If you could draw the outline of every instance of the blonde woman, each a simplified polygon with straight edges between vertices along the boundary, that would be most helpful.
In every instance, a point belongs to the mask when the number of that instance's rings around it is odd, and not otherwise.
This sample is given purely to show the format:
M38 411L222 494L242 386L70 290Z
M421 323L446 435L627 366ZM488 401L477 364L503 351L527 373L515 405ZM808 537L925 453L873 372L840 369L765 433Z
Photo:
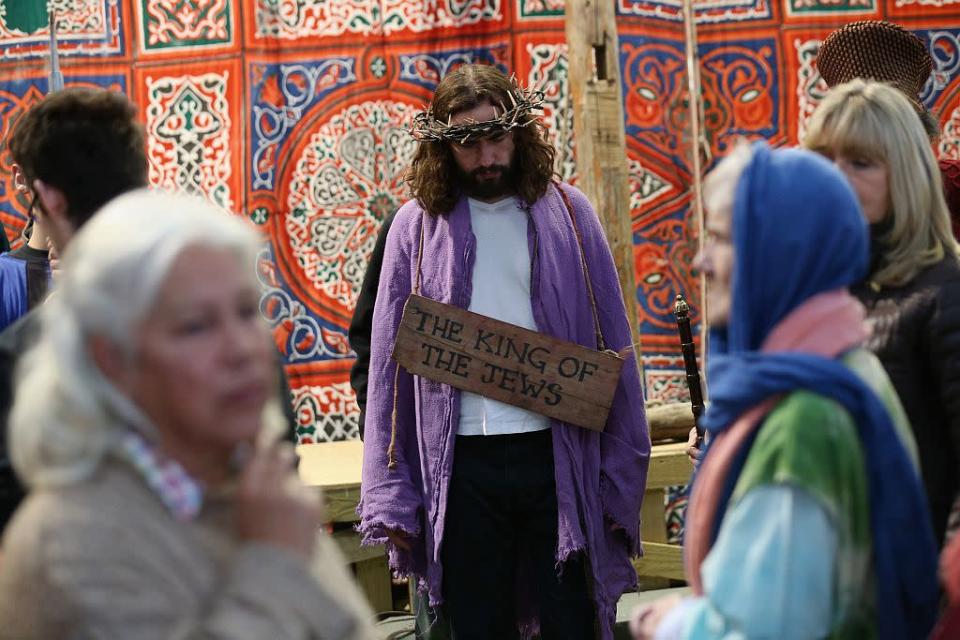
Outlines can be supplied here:
M914 431L936 539L941 545L950 508L960 485L960 263L942 187L940 171L921 121L908 99L891 85L857 80L834 87L812 116L804 145L832 160L846 175L858 198L870 228L871 260L868 276L851 290L866 307L873 334L867 345L883 363L900 397Z
M320 500L297 481L292 445L275 442L279 431L273 361L268 332L260 319L254 265L261 240L247 224L196 199L140 192L120 197L94 216L68 246L57 291L42 307L42 336L23 364L11 417L11 456L18 473L31 489L6 531L0 568L0 639L96 638L129 640L223 638L235 640L374 639L372 615L349 578L335 544L323 533Z

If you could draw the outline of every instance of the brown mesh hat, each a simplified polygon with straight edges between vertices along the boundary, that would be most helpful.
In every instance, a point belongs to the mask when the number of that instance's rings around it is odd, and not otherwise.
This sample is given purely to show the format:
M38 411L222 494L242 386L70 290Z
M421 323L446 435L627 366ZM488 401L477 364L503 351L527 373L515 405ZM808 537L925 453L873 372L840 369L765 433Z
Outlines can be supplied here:
M816 61L820 74L829 88L859 78L891 83L909 97L919 110L923 110L918 97L933 70L933 60L922 40L902 27L885 21L868 20L852 22L833 32L822 43Z

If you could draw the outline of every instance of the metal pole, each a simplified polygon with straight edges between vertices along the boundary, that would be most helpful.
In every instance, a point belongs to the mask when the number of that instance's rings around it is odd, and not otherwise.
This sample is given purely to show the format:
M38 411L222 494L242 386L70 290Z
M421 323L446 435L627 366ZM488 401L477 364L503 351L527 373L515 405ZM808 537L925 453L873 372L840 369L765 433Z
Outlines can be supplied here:
M64 81L60 66L56 32L56 12L53 10L49 10L49 32L50 54L50 69L48 93L51 94L64 89Z

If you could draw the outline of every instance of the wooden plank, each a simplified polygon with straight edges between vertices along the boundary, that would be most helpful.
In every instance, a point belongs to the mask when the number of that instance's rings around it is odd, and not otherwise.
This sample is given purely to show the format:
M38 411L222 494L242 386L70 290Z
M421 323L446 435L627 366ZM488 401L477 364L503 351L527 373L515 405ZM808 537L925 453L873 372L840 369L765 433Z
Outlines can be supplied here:
M648 490L686 484L688 484L693 471L693 466L685 452L686 442L653 445L651 449L651 455L646 488Z
M409 372L572 424L596 430L603 430L624 361L615 355L594 350L417 295L411 295L406 302L393 353L393 358Z
M595 206L602 222L615 261L635 347L639 353L634 255L627 156L615 5L612 0L565 0L565 30L568 49L568 79L573 110L579 186Z
M344 502L343 511L348 512L357 505L361 478L362 456L362 443L358 439L342 442L299 445L297 449L300 459L299 471L302 481L309 486L318 486L324 488L328 509L332 511L336 503ZM647 490L688 483L693 468L685 453L686 442L653 445L647 483Z
M359 486L361 480L362 458L362 442L357 439L337 442L299 445L296 450L300 459L299 474L302 481L308 486L319 486L327 490L348 487Z
M348 563L355 563L383 557L386 555L385 545L362 546L360 535L351 530L336 531L331 537L338 546L341 552Z
M300 445L297 450L300 455L300 475L306 485L323 487L328 522L354 522L358 520L356 510L359 501L362 457L362 443L357 440L343 442ZM663 488L688 483L693 468L684 452L686 443L673 443L653 445L642 514L642 540L665 541L665 525L663 515Z
M355 563L356 576L360 587L366 596L372 608L375 612L393 611L391 580L387 559L382 557Z
M665 510L665 497L663 488L656 488L645 493L641 509L641 540L645 543L649 541L667 543L667 536Z
M679 440L686 441L690 430L695 424L690 402L680 402L646 407L646 414L651 438L654 442L666 440Z
M643 542L644 556L638 559L634 559L633 563L638 575L646 577L660 577L678 580L684 580L685 576L683 568L682 546L652 542Z
M360 488L359 484L353 487L336 489L324 493L324 500L327 517L326 521L335 523L346 522L355 522L359 520L356 510L360 499Z
M297 450L300 459L298 469L301 480L307 486L321 487L324 491L324 499L328 522L357 522L356 508L359 502L362 464L362 443L359 439L339 442L298 445Z

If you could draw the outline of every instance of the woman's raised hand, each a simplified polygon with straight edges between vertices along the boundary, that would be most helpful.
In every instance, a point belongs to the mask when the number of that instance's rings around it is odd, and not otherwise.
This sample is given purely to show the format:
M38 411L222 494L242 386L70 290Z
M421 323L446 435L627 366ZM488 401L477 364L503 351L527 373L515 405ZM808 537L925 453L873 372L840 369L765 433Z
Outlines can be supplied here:
M244 541L276 545L299 553L308 558L312 555L317 533L323 521L323 511L322 502L317 492L303 485L296 472L296 456L293 446L285 441L266 448L255 451L241 472L236 509L236 527L238 535Z

